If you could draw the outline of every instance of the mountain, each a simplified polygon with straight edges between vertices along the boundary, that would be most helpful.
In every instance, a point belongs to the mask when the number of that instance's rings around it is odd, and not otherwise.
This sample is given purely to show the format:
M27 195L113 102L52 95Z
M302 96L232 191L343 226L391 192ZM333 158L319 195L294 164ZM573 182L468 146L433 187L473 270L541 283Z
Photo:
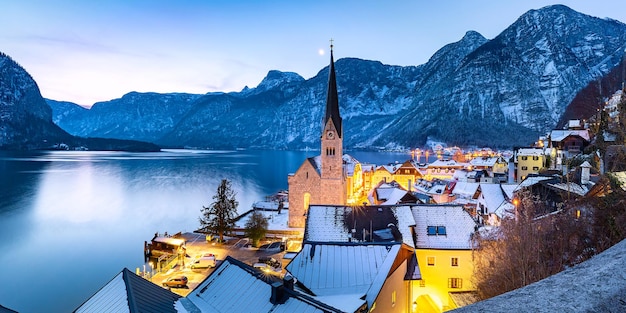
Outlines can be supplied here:
M52 120L52 110L41 95L38 86L31 76L18 64L5 54L0 52L0 150L10 150L56 149L83 148L97 150L158 151L159 147L150 143L125 140L94 138L83 138L72 136L55 124ZM60 114L73 115L80 111L75 104L57 102L57 108L64 108Z
M41 95L37 85L31 76L18 64L5 54L0 53L0 149L32 149L48 147L72 137L52 122L52 111Z
M344 145L348 148L410 148L423 146L428 140L444 141L450 144L507 147L532 143L538 136L555 127L576 94L590 82L608 73L620 62L626 43L626 25L618 21L587 16L562 5L555 5L527 12L496 37L488 40L475 31L468 31L462 39L441 48L424 64L417 66L395 66L353 58L337 59L336 68L340 108L344 123ZM240 92L199 95L130 93L120 99L99 103L88 111L64 109L50 101L57 123L72 134L152 141L162 145L219 148L254 148L289 149L318 148L328 75L327 67L308 80L294 73L271 71L256 88L245 88Z
M587 119L604 107L604 102L614 94L616 90L623 89L626 81L626 52L620 63L607 74L589 83L588 85L578 92L566 109L558 123L556 128L559 129L563 128L569 120L576 119Z

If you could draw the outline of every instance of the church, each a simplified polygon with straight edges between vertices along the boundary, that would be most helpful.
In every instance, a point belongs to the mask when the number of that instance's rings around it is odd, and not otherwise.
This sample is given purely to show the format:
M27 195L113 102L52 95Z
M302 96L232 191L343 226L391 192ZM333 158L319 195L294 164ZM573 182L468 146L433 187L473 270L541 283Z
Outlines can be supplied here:
M328 87L325 114L323 118L321 137L321 155L306 159L296 172L288 176L289 196L289 227L300 228L305 227L305 220L308 207L315 204L346 205L349 192L346 181L352 179L355 166L359 162L348 156L343 156L343 130L342 119L340 115L333 55L333 46L331 43Z

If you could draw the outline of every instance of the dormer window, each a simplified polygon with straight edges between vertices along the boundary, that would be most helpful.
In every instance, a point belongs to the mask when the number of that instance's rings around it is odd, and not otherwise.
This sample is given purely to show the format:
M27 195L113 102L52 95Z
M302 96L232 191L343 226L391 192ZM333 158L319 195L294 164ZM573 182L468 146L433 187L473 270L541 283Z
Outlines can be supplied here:
M427 234L428 236L445 235L443 236L447 235L446 228L445 226L428 226L427 229Z

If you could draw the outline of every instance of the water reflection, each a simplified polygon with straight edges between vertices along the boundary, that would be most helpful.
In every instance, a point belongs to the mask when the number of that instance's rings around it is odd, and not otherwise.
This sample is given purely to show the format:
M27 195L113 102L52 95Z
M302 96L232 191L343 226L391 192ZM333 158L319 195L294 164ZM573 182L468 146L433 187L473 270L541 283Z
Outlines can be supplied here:
M65 312L73 310L125 267L133 270L143 264L143 240L149 240L155 232L194 231L199 225L198 219L202 206L209 206L221 179L230 179L237 194L240 213L249 210L254 202L278 190L287 188L287 175L296 171L305 159L317 154L310 152L272 151L181 151L169 150L158 153L86 152L0 152L0 239L0 262L3 266L3 279L13 284L0 284L0 304L22 312ZM355 155L358 159L379 164L405 160L404 155Z

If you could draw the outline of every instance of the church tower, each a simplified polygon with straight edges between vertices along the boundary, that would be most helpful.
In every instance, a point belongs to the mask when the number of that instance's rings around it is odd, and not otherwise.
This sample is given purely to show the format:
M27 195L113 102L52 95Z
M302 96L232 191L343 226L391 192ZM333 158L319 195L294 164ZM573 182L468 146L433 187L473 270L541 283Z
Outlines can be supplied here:
M332 46L331 40L331 53L326 104L326 110L322 120L321 139L321 152L319 156L308 158L295 173L288 176L289 192L288 198L289 204L289 227L301 228L305 227L307 211L310 205L345 205L347 196L346 181L343 166L343 133L342 120L340 116Z
M343 134L342 119L339 112L339 107L333 53L333 46L331 41L330 52L330 60L328 86L326 105L326 110L322 124L321 147L321 184L320 189L321 203L341 205L346 203L345 187L343 171Z

